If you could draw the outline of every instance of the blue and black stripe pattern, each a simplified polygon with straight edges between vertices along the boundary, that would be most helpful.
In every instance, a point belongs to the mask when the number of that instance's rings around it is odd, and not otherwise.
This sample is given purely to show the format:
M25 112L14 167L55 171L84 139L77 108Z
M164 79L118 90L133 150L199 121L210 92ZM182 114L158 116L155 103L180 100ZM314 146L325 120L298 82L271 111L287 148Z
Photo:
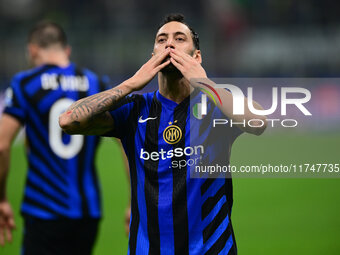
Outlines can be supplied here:
M95 74L85 69L79 69L73 63L64 69L53 65L46 65L17 74L13 79L11 86L7 91L6 106L4 113L8 114L19 120L26 128L28 171L22 208L22 213L44 219L52 219L60 217L76 218L84 218L88 217L97 218L101 217L101 209L100 194L94 161L96 149L99 143L98 136L82 136L74 137L61 132L58 123L58 115L68 107L72 102L84 97L94 94L106 89L105 85L99 80Z
M222 132L218 139L209 135L212 131L211 126L191 116L189 97L179 104L165 98L158 92L141 95L134 95L124 98L111 113L115 124L113 128L106 136L113 136L121 139L129 161L131 181L131 200L132 214L130 222L130 230L128 254L170 255L195 254L237 254L236 245L230 218L232 205L232 180L228 178L213 179L201 178L190 178L190 167L184 166L184 162L188 162L193 159L192 154L195 150L191 141L195 141L195 144L201 145L199 155L204 161L213 162L217 159L223 159L225 164L229 164L229 159L231 146L236 137L242 133L237 128L223 127L220 131ZM208 111L217 118L222 118L222 113L208 102ZM200 97L200 93L196 92L197 101Z

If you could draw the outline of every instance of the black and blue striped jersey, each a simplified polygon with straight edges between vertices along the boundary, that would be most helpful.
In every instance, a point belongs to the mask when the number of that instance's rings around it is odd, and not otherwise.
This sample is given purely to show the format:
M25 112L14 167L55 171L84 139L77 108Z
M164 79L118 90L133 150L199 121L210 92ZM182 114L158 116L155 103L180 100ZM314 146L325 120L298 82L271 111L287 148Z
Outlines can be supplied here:
M44 65L15 75L10 86L6 91L5 108L4 113L11 115L25 125L27 148L28 169L24 196L21 209L22 213L44 219L53 219L61 217L76 218L99 218L101 214L100 192L95 167L95 153L100 139L96 136L71 136L63 133L58 123L58 117L63 112L76 100L99 92L105 89L104 85L95 74L88 70L79 68L72 63L64 68L53 65Z
M114 110L110 112L114 120L114 128L105 135L120 138L129 161L131 184L131 211L129 243L128 254L160 254L164 255L185 254L236 254L237 252L230 216L233 202L231 178L192 178L190 173L196 164L218 162L225 165L229 165L230 150L234 140L243 132L236 127L224 126L214 130L207 122L194 117L191 108L194 102L198 102L202 93L197 91L182 102L178 104L164 97L157 91L152 93L128 96L118 103ZM220 118L225 118L221 111L209 101L207 106L209 117ZM216 136L217 131L221 134Z

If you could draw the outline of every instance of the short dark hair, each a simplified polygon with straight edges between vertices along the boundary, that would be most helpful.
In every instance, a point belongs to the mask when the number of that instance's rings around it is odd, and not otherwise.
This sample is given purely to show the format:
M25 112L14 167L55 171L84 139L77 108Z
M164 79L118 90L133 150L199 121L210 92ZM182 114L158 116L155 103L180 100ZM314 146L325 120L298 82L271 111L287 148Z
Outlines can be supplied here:
M53 22L49 21L44 21L37 23L30 31L28 37L28 43L33 43L43 48L47 48L53 45L59 44L60 46L65 47L67 46L67 39L66 34L61 26Z
M187 26L191 32L191 36L195 47L198 51L199 49L199 38L198 34L194 31L194 29L185 22L185 18L183 14L177 13L173 13L175 14L169 14L165 16L163 20L159 25L158 30L163 26L168 23L174 21L179 22Z

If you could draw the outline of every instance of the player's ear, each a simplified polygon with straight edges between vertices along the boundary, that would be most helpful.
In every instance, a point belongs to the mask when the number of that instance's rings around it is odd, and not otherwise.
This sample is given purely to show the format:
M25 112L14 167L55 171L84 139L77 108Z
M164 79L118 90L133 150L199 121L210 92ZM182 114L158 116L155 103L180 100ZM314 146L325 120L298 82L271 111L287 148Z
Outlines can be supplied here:
M39 48L36 44L28 44L27 46L27 50L29 57L34 59L35 58L36 58L38 54Z
M27 45L27 60L30 66L33 67L34 67L40 64L39 62L40 48L38 45L30 43L30 44Z
M72 50L71 46L67 45L65 48L65 52L68 58L70 57Z
M200 50L195 50L194 53L193 58L194 56L194 60L195 59L201 64L202 63L202 59L201 52Z
M151 55L152 55L152 57L155 55L153 51Z

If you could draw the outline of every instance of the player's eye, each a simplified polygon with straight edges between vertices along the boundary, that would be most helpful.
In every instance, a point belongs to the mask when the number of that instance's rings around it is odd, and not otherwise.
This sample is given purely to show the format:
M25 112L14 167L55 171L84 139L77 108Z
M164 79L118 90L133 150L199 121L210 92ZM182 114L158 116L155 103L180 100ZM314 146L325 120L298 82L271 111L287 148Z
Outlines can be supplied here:
M186 40L182 37L177 37L176 40L179 41L183 41Z
M164 38L159 38L157 42L160 43L162 43L166 41L166 39Z

